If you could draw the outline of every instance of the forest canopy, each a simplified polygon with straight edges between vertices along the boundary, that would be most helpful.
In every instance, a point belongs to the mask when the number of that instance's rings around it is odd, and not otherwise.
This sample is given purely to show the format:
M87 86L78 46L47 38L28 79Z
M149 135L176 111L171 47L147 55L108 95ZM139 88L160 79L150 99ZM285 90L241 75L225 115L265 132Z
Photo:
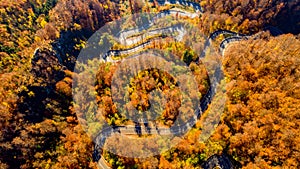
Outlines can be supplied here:
M224 29L249 35L264 32L258 37L231 44L225 50L222 63L225 79L228 84L226 88L227 100L221 122L207 142L203 143L198 140L202 130L201 124L203 119L198 120L197 124L188 133L180 144L163 154L145 159L134 159L121 157L105 152L101 153L112 168L200 168L201 164L212 155L226 153L240 163L243 168L300 168L300 162L300 120L300 68L299 1L285 0L238 0L234 1L218 0L196 0L205 9L199 18L186 20L194 25L208 37L213 31ZM159 6L156 1L73 0L0 0L0 105L0 168L98 168L92 156L94 144L79 123L74 107L72 96L72 80L77 76L73 71L75 63L81 49L85 47L87 39L96 31L107 23L132 13L143 12L158 12L174 7L170 6ZM137 100L148 99L140 89L152 88L161 82L163 88L170 92L172 78L160 71L154 69L142 72L132 80L132 101L138 109L145 109L148 103L140 104ZM194 74L198 83L198 89L201 94L206 93L209 87L207 73L201 64L196 64L196 55L192 49L174 41L167 41L167 43L157 43L158 48L167 49L178 55L180 59L187 63ZM109 123L118 124L117 112L111 103L110 92L101 92L109 87L115 66L104 64L99 66L96 88L99 94L98 101L103 103ZM167 124L172 124L176 111L165 110L164 114ZM282 35L274 37L265 28L272 26L282 30ZM221 34L212 45L218 50L218 44L223 36ZM169 109L176 109L176 100L172 100Z

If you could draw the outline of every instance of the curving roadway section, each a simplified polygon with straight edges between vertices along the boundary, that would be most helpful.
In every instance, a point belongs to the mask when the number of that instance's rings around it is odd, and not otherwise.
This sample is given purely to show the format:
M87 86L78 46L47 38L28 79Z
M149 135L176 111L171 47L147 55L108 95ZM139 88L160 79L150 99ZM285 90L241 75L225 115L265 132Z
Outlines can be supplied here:
M103 129L95 138L95 148L93 153L93 157L98 163L100 168L108 169L110 168L107 163L101 155L100 149L104 146L106 138L108 138L111 134L116 133L131 135L153 134L166 135L174 134L175 135L186 133L189 129L193 127L197 120L207 108L215 92L215 83L211 84L209 89L205 96L201 99L200 108L195 111L194 116L187 121L184 125L180 126L173 126L170 128L160 127L152 128L144 126L138 124L134 126L115 126L112 128L108 127ZM159 38L170 35L174 34L174 32L178 32L178 35L174 37L179 39L184 36L184 28L180 26L178 27L172 27L162 28L151 30L144 34L130 38L129 37L139 33L151 27L155 22L151 22L147 25L141 27L143 28L125 30L119 33L119 39L122 45L132 45L137 43L145 37L149 36L153 36L157 34L160 34ZM127 49L121 50L110 50L102 56L100 56L104 61L108 62L112 61L111 57L129 54L144 49L150 42L152 39ZM193 18L199 15L192 14L185 11L168 10L160 13L155 16L154 19L161 18L168 15L173 15ZM187 3L193 6L198 6L194 3ZM172 4L177 1L171 1ZM163 2L168 3L168 0ZM182 1L179 3L183 4Z
M205 41L204 48L201 54L200 53L200 58L198 59L203 58L204 58L206 54L208 48L211 44L213 40L214 40L220 35L228 35L232 37L232 36L239 37L244 37L247 35L237 33L232 31L226 30L218 30L210 34L209 38ZM221 47L220 49L222 49Z
M172 126L171 128L161 127L157 127L153 128L145 126L141 124L125 126L114 126L113 128L109 127L104 127L102 131L96 136L95 141L95 150L98 150L105 145L106 138L110 137L114 133L118 133L126 135L139 135L148 134L157 135L155 134L164 135L179 135L185 133L193 127L202 114L208 107L216 91L216 86L220 79L213 78L212 82L208 91L201 100L199 109L195 111L193 116L184 124L180 126ZM127 50L121 51L123 50L117 51L108 51L111 53L106 56L107 57L114 55L127 54L142 49L151 42L149 41ZM101 155L99 151L94 151L93 155L94 159L98 162L100 168L108 169L110 168L107 163ZM217 75L214 77L222 77ZM221 72L216 71L217 74ZM110 60L106 58L106 61Z
M201 12L202 13L204 12L202 6L201 8L200 4L195 2L182 0L150 0L150 2L154 2L155 1L161 6L163 6L171 4L176 4L184 6L191 7L197 12Z
M197 13L192 13L175 9L167 10L157 14L153 21L148 24L137 29L130 29L122 31L118 34L120 43L125 46L137 44L136 46L122 50L110 50L104 55L100 57L107 62L113 62L110 56L117 56L130 54L145 48L153 39L148 40L140 44L138 43L146 37L159 34L158 38L163 38L167 36L174 35L175 31L179 33L175 38L179 38L184 35L184 28L180 27L173 27L159 28L148 31L144 34L136 36L134 35L150 28L155 23L155 19L159 19L168 15L173 15L193 18L199 16L199 12L202 13L203 11L201 7L198 3L179 0L156 0L159 5L176 4L192 7ZM164 127L154 128L143 126L141 124L125 126L114 126L113 129L109 128L105 128L97 135L93 154L94 161L98 161L98 164L101 169L111 169L105 159L101 156L102 152L101 148L105 144L105 140L113 133L118 133L128 135L136 135L151 134L168 135L172 134L176 135L184 133L194 126L196 122L201 116L211 102L216 91L215 87L222 77L220 71L222 70L217 70L213 78L212 82L208 91L201 100L199 109L196 110L193 117L188 120L184 125L167 128ZM230 37L223 39L219 46L220 51L224 56L224 49L230 44L242 40L246 40L251 36L227 30L218 30L210 34L205 43L203 52L199 55L199 59L205 57L206 49L210 46L212 41L216 39L220 35L229 35ZM277 28L272 26L268 26L263 30L269 30L273 36L277 36L283 34L283 32ZM34 52L33 57L41 49L37 48ZM203 165L205 169L207 164L214 165L210 162ZM148 123L147 120L141 123ZM211 161L210 158L206 161Z
M189 130L194 126L196 122L207 108L216 92L216 86L220 81L222 79L221 70L217 70L213 76L212 79L209 90L207 92L203 97L200 102L200 107L195 111L193 116L184 124L180 126L173 126L169 128L163 127L158 127L152 128L147 125L143 126L140 122L135 125L122 126L104 127L103 130L95 137L95 146L93 154L94 161L98 161L99 167L103 169L110 169L105 160L101 155L102 152L98 151L104 146L106 138L110 137L114 133L118 133L126 135L141 135L145 134L160 135L177 135L185 133ZM174 28L174 27L159 28L148 31L145 33L140 35L134 36L136 34L140 34L140 32L149 29L155 22L153 21L148 24L144 25L140 28L121 31L118 35L120 42L125 46L137 44L148 36L159 34L158 38L163 38L167 36L173 35L174 37L174 32L179 32L183 33L184 29L181 27ZM220 35L230 35L226 38L219 44L219 49L224 56L224 50L228 44L238 41L243 40L247 40L250 36L244 34L240 34L232 31L226 30L218 30L210 34L209 38L205 42L204 49L200 55L199 53L199 60L204 57L207 49L211 44L212 41L216 39ZM109 50L106 54L100 57L106 62L113 62L111 58L113 56L118 56L131 54L135 52L139 51L145 48L154 39L151 39L138 45L122 50ZM199 4L192 2L188 2L180 0L179 1L173 0L163 1L165 0L156 0L160 5L173 4L179 4L192 7L197 11L203 12L203 11ZM187 12L183 11L173 11L168 10L157 14L156 18L161 18L164 16L176 14L190 17L194 16ZM275 33L279 34L282 33L278 31ZM143 122L145 124L149 122Z
M224 51L228 44L229 45L231 43L243 40L247 40L249 38L246 36L231 36L233 37L226 38L223 40L222 41L219 46L219 49L222 54L223 55L224 55Z
M169 15L175 15L179 17L185 17L194 18L199 17L201 13L193 13L185 11L178 9L168 9L170 10L166 10L162 11L154 16L147 21L149 22L142 25L139 25L138 28L133 28L120 31L117 35L120 40L121 44L126 45L125 40L127 38L134 35L134 34L138 34L143 31L148 29L155 24L158 19L163 18Z
M104 145L106 139L114 133L118 133L128 135L156 134L163 135L171 135L169 134L177 135L185 133L193 127L198 119L200 118L203 112L207 109L209 104L211 103L212 99L216 92L216 86L221 79L220 71L216 71L211 83L208 91L203 97L200 102L200 107L194 113L193 117L189 119L186 123L180 126L172 126L171 128L161 127L151 128L140 124L125 126L113 126L113 128L109 127L104 127L102 131L96 136L95 141L95 147L93 155L94 159L98 161L99 167L106 169L109 169L109 167L99 151ZM173 32L179 31L183 32L182 28L178 28L176 31L175 28L161 28L149 31L144 35L137 36L135 40L128 38L146 29L151 27L151 22L149 25L138 29L131 29L127 31L122 31L119 35L120 41L124 41L127 37L127 42L130 42L126 44L136 44L137 41L142 39L142 37L156 34L169 35ZM104 56L100 57L107 62L111 61L110 56L116 56L123 55L133 53L144 48L149 44L151 40L148 41L128 49L120 50L109 50ZM213 33L208 39L206 43L206 47L210 45L210 41L214 39L221 34L240 35L230 31L224 30L220 30ZM172 12L167 12L165 11L161 14L156 15L159 17L166 16L166 14L175 14ZM171 1L160 1L160 2L166 4ZM194 6L198 6L193 3L188 3ZM190 16L192 15L182 15L184 16ZM183 1L180 2L184 5ZM174 0L170 2L175 2ZM183 14L186 12L181 12ZM178 12L175 13L178 14Z
M126 55L137 52L143 49L149 45L154 39L159 39L171 36L175 38L176 40L180 41L183 37L185 34L185 29L181 26L183 25L174 25L176 26L172 26L158 29L152 30L146 33L144 34L146 35L141 35L137 37L133 38L129 38L125 40L127 41L126 43L131 45L133 46L122 50L110 50L107 52L102 56L100 56L100 59L105 61L106 62L114 62L112 58L113 56L117 56ZM137 44L140 42L144 40L142 39L145 39L150 36L156 36L154 35L159 35L155 38L152 38L145 41L140 44Z

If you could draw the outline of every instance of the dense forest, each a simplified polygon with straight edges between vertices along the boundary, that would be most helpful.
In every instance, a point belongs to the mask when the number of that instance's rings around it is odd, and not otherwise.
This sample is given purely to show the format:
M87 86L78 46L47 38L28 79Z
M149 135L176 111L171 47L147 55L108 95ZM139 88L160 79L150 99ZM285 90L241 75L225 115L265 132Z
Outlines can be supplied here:
M222 118L211 137L205 142L199 142L204 117L201 117L178 145L160 155L143 159L121 157L106 151L102 154L112 168L199 168L211 155L226 153L239 163L244 168L300 168L300 120L300 39L299 31L300 5L298 0L236 0L232 1L218 0L195 0L203 7L204 11L197 19L185 19L206 35L220 29L224 29L249 35L260 33L257 37L231 44L225 50L222 63L226 85L227 100ZM74 109L72 94L73 79L77 76L73 71L77 57L90 36L105 24L130 14L141 12L157 12L172 8L172 5L160 6L156 1L128 0L18 0L12 1L0 0L0 33L0 82L0 168L97 168L97 163L93 159L94 142L86 133L80 124ZM155 89L162 90L172 98L177 95L176 81L165 73L155 69L140 72L140 75L132 79L131 101L137 109L144 110L149 107L148 97L144 92ZM109 124L121 124L125 121L119 116L108 91L116 66L104 62L98 69L96 88L99 96L97 100L100 107L105 107L105 115ZM155 43L157 48L168 50L180 57L179 59L188 64L196 78L200 95L206 93L209 87L207 73L202 64L196 64L196 57L191 48L167 39L167 43ZM177 113L178 100L169 98L168 109L161 113L161 125L172 125ZM282 35L272 37L272 32L265 29L269 27L276 27L282 31ZM216 47L223 38L221 34L212 45Z

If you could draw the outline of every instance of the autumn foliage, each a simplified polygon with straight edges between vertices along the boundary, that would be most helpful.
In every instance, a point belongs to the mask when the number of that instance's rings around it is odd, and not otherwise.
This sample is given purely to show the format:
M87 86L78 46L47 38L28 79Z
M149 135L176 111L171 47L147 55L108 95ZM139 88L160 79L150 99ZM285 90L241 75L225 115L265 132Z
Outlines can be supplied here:
M86 40L106 23L135 12L156 12L170 7L159 7L156 3L137 1L85 0L0 0L0 7L0 149L0 168L97 168L97 164L92 160L93 143L79 123L75 112L72 97L73 68L80 50L85 47ZM199 136L202 131L202 117L178 145L160 155L143 159L135 159L125 158L104 152L104 156L110 165L121 168L200 168L201 164L213 154L227 153L240 162L243 168L299 168L300 116L300 77L299 2L280 0L238 0L234 1L222 0L204 0L198 1L205 11L198 19L188 20L207 36L212 32L219 29L226 29L247 34L255 34L270 25L278 27L286 34L273 38L266 32L255 38L231 44L225 50L222 63L225 75L227 100L222 120L211 137L205 142L199 142ZM144 91L151 91L157 84L160 90L164 89L166 93L176 95L176 82L167 74L155 69L139 72L139 76L131 78L131 100L135 108L142 110L147 109L149 96ZM98 105L105 110L106 120L111 124L121 124L123 119L114 105L109 89L116 66L104 63L99 66L96 85ZM203 65L195 63L198 55L188 46L168 39L162 43L154 43L156 48L165 49L177 55L179 59L188 64L198 84L198 89L201 94L205 94L209 86L207 73ZM169 102L168 108L163 114L162 123L172 124L176 116L176 109L180 101L175 99ZM218 43L211 44L218 51ZM219 36L217 42L225 36Z

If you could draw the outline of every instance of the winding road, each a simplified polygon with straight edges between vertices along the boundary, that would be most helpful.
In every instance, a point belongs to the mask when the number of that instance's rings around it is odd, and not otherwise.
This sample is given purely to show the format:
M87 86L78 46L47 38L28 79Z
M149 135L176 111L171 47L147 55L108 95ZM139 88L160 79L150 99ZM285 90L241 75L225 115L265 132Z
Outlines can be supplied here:
M161 127L152 128L142 124L131 125L127 126L123 126L103 127L102 131L96 136L95 141L95 150L93 154L94 159L98 161L99 167L105 169L109 169L109 167L99 151L103 147L105 143L106 139L114 133L118 133L126 135L137 135L150 134L157 135L155 134L164 135L179 135L185 133L193 127L202 114L208 107L211 102L214 95L216 91L216 86L219 82L221 80L220 71L216 71L216 73L212 79L209 90L203 97L200 102L200 107L195 112L193 117L189 119L186 123L180 126L173 126L169 128ZM172 27L155 29L151 30L146 33L142 35L135 36L133 35L138 34L145 30L149 29L154 22L150 22L149 25L142 26L142 28L126 30L119 33L119 40L123 46L136 44L144 38L148 36L159 34L161 39L161 36L169 36L175 32L179 32L179 37L183 36L184 30L182 27ZM143 43L124 50L110 50L104 55L99 57L106 62L114 62L111 58L113 56L117 56L130 54L146 48L145 47L154 39L151 39ZM174 11L164 11L157 15L159 19L164 16L176 14L176 15L193 17L190 13L183 11ZM195 10L202 11L198 4L181 1L157 1L162 5L170 3L174 3L187 5L195 8ZM237 35L237 33L232 32L223 30L225 31L218 31L212 34L208 40L212 40L216 38L219 34L229 33L233 35ZM205 44L210 46L210 43Z
M167 1L161 0L156 0L159 5L178 4L185 6L191 7L197 12L193 13L185 11L174 9L163 11L158 14L154 18L154 20L137 29L132 29L121 31L118 35L119 43L125 46L133 46L123 50L110 50L104 55L99 57L106 62L114 62L112 56L128 55L144 49L156 38L160 39L169 36L176 38L178 41L185 33L184 28L179 26L177 27L171 27L159 28L148 30L152 26L154 25L156 19L162 18L169 15L174 15L182 17L188 17L193 18L199 16L204 11L199 4L194 2L188 2L181 0L171 0ZM101 148L105 144L105 140L114 133L118 133L126 135L141 135L145 134L160 135L179 135L186 132L192 128L203 113L208 107L212 100L212 99L216 92L216 86L222 77L220 71L216 71L212 78L212 82L208 91L203 97L200 102L200 107L195 111L193 116L184 125L178 126L173 126L170 128L163 127L155 128L147 127L145 124L149 122L145 121L135 125L121 126L113 126L113 128L104 128L97 136L95 140L95 145L93 155L93 159L98 162L100 169L111 169L107 161L101 156L102 152ZM205 40L204 49L200 55L199 53L199 60L205 57L205 54L208 48L215 39L220 35L230 35L219 44L219 49L224 56L224 49L230 44L237 41L250 39L251 36L226 30L219 30L214 32ZM273 36L282 35L282 31L272 26L268 26L263 30L269 30ZM202 166L206 169L212 165L211 158L214 158L225 164L224 159L228 161L226 158L220 160L219 157L212 157L207 160L208 162ZM154 36L156 35L160 35L155 38L153 38L138 44L149 36ZM41 49L37 48L34 52L33 57ZM139 35L142 31L147 31L140 35ZM58 61L62 62L60 57Z
M105 160L101 155L102 152L99 152L104 145L107 137L108 138L114 133L118 133L126 135L141 135L145 134L160 135L179 135L186 132L192 128L211 102L216 92L216 87L222 78L221 73L221 69L213 75L209 90L203 97L200 102L200 107L194 113L193 117L189 119L186 123L180 126L173 126L169 128L163 127L158 127L154 128L148 127L147 122L140 123L136 123L136 125L105 127L102 130L95 138L95 146L93 156L94 160L97 161L101 169L110 169ZM170 27L148 30L154 25L155 21L152 21L138 28L130 29L122 31L117 35L120 43L125 46L133 46L123 50L111 50L99 57L106 62L115 62L111 57L114 56L128 55L144 49L156 38L160 39L169 36L179 38L183 36L185 32L183 27ZM222 53L229 43L248 39L250 36L226 30L219 30L214 32L213 32L205 42L203 53L199 54L199 60L205 57L206 49L210 46L212 41L216 39L220 35L229 35L230 37L225 38L220 44L219 49ZM193 7L193 9L199 13L196 15L185 11L173 10L164 11L156 15L154 19L161 18L168 15L174 15L174 14L186 17L195 17L200 15L203 11L200 5L193 2L180 1L172 0L166 1L156 0L160 5L173 4L179 4L185 6ZM160 35L155 38L150 39L142 43L138 44L149 36L154 36L156 35ZM177 36L175 36L175 32L179 32ZM142 35L142 31L146 31Z
M141 35L135 38L129 38L125 40L127 44L131 45L133 46L122 50L110 50L102 56L100 56L100 59L105 61L106 62L116 62L111 58L114 56L119 56L131 54L136 52L140 51L149 45L153 40L168 37L173 37L177 40L180 41L184 35L185 33L185 29L181 26L183 25L179 25L175 26L171 26L169 27L152 30L148 32L144 33L146 34L145 36ZM156 38L152 38L145 41L140 44L137 44L143 40L143 39L147 39L148 36L157 36ZM177 36L176 34L177 32Z
M117 40L121 45L126 46L133 46L122 50L110 50L106 53L104 55L100 56L100 59L105 61L108 62L114 62L114 61L111 56L116 56L127 55L127 54L136 52L144 48L149 45L153 38L141 43L142 44L137 44L139 43L148 37L151 36L159 35L158 38L163 38L178 33L178 35L177 36L173 36L176 40L180 41L184 35L185 33L185 29L180 24L173 26L148 30L151 26L155 25L156 21L160 18L167 17L165 16L172 15L176 15L179 17L188 17L192 18L200 16L198 15L200 14L191 13L184 11L183 11L176 9L169 9L171 10L166 10L159 13L154 16L150 22L142 25L137 28L130 29L124 30L117 34ZM146 31L145 33L141 34L142 31Z
M126 135L140 135L147 134L158 135L156 134L163 135L179 135L185 133L193 127L198 119L200 118L202 114L208 107L215 93L215 87L220 79L212 78L213 80L208 91L201 100L200 104L200 108L196 110L193 117L189 119L186 123L180 126L173 126L169 128L164 127L160 127L152 128L142 124L136 124L135 126L131 125L127 126L114 126L113 128L109 127L105 128L99 133L95 139L95 150L93 154L94 159L98 161L99 167L106 169L110 168L107 163L104 159L100 154L99 150L104 146L106 139L114 133L118 133ZM122 50L110 50L101 58L107 62L111 62L110 56L115 56L129 54L145 48L149 44L151 40L148 41L128 49ZM173 32L179 32L184 32L182 27L175 28L171 27L169 28L163 28L152 30L149 34L153 35L156 34L172 35ZM126 31L122 32L123 36L130 36L137 31L128 30L131 32L126 34ZM178 37L179 36L183 36L179 33ZM129 44L134 44L133 42ZM215 77L220 77L219 75ZM131 40L135 42L135 40Z
M192 7L196 12L200 12L203 13L203 9L200 5L199 3L189 1L181 0L156 0L160 6L164 6L170 4L177 4L188 7ZM150 2L153 2L153 0L150 0Z
M164 18L169 15L176 15L180 17L187 17L191 18L200 17L198 16L202 13L193 13L181 10L182 9L172 8L174 9L165 10L155 15L149 20L146 20L149 22L142 25L138 25L138 28L125 29L125 30L120 31L117 35L119 38L122 45L130 45L126 40L128 37L133 36L136 34L140 34L141 32L150 28L155 25L155 24L160 18ZM152 31L155 31L161 29L160 27L159 29L153 30ZM143 14L140 15L143 16ZM151 30L149 31L150 33L151 31Z
M145 134L164 135L177 135L185 133L193 127L202 114L207 108L213 97L215 93L215 86L217 83L217 81L213 81L207 93L202 99L200 104L200 108L195 111L194 116L187 121L184 125L178 126L173 126L169 128L160 127L152 128L138 124L134 126L117 126L104 128L97 136L95 140L95 147L93 155L94 160L98 161L99 167L105 169L109 169L109 167L99 151L104 146L106 138L108 138L111 134L115 133L119 133L127 135L141 135ZM142 26L140 28L121 31L118 35L119 41L122 45L127 46L137 44L148 36L152 36L159 35L158 38L161 38L169 36L175 37L175 39L179 40L183 37L185 32L183 27L180 24L179 26L154 29L146 32L146 33L137 36L134 34L139 34L143 31L145 31L153 26L156 20L160 18L166 17L168 15L174 15L182 17L188 17L193 18L199 16L199 14L191 13L185 11L173 10L164 11L156 15L150 23ZM130 54L146 48L145 47L154 39L151 39L138 45L122 50L110 50L102 56L99 57L106 62L114 62L111 57ZM199 4L186 2L182 1L157 1L161 4L176 3L182 4L193 7L197 11L201 10ZM174 35L176 31L179 35L175 36Z

